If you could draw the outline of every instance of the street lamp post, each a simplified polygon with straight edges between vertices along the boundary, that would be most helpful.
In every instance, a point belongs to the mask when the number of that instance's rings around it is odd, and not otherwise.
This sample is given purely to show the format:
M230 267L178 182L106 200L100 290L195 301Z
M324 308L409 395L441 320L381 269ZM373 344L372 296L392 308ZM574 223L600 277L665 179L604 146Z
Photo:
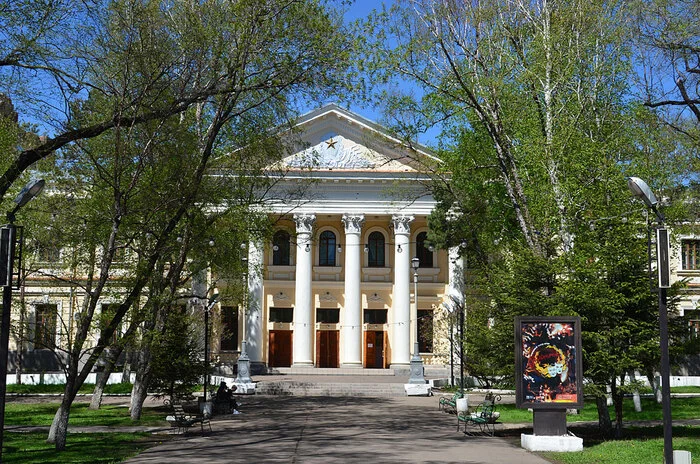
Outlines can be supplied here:
M209 370L209 313L218 300L219 294L215 292L208 301L204 311L204 323L205 325L204 330L205 334L204 339L204 350L205 372L203 391L204 395L204 403L208 402L207 395L207 387L209 383L209 379L210 375Z
M666 464L673 464L672 423L670 387L670 369L668 332L667 297L667 289L670 285L668 241L668 231L664 225L665 218L657 208L657 200L654 194L648 186L642 179L631 176L628 180L628 187L636 197L642 199L649 208L656 214L659 225L657 229L657 264L659 276L658 294L660 335L661 363L662 401L664 441L664 458Z
M416 327L415 332L414 353L410 361L410 371L409 384L425 384L424 371L422 360L419 354L418 305L417 306L418 295L417 291L418 285L418 269L420 265L420 261L418 257L414 257L411 261L411 266L414 272L414 292L415 318L415 323Z
M15 286L13 280L15 273L15 261L17 261L17 273L21 268L22 229L14 224L16 212L33 198L40 193L46 182L42 179L30 181L22 190L14 200L16 205L12 211L7 213L8 224L0 228L0 283L3 287L3 295L2 316L0 324L0 463L2 459L2 453L5 410L6 384L8 358L10 323L10 312L13 287L19 288L19 278Z

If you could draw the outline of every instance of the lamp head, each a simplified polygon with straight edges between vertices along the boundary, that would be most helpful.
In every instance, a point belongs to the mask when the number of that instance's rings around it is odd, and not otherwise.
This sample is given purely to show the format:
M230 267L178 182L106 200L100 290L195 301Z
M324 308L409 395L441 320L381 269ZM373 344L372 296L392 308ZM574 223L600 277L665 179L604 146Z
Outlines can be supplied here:
M7 214L8 219L10 223L13 223L15 219L15 213L37 195L41 192L45 184L44 179L36 179L26 184L16 197L14 201L16 204L15 208Z
M14 200L17 205L15 211L22 207L42 191L44 187L45 183L44 179L36 179L26 184Z
M419 268L420 264L420 259L417 257L413 257L411 261L411 267L415 270L417 270Z
M658 202L654 194L646 183L646 182L641 179L637 177L628 177L628 188L632 191L633 195L643 200L649 208L654 208Z

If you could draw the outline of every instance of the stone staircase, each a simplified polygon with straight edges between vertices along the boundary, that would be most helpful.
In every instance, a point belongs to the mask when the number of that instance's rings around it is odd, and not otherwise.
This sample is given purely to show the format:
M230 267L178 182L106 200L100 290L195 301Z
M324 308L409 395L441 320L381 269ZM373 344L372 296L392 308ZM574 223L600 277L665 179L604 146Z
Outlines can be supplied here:
M335 396L398 397L407 396L404 386L408 380L408 370L387 369L339 368L290 367L288 368L272 368L268 369L269 376L256 376L256 394L269 395L308 396ZM437 383L449 376L449 369L442 366L425 366L425 377Z
M343 396L392 397L397 397L406 396L403 383L324 383L321 377L318 382L314 382L290 380L258 381L256 385L256 394L269 395L292 396L332 396L334 397Z

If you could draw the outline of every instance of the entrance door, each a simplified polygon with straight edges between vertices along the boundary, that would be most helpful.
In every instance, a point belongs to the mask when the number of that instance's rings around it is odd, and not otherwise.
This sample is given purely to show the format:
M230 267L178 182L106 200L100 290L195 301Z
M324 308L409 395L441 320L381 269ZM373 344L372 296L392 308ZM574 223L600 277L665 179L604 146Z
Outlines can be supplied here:
M365 331L365 368L384 368L384 331Z
M286 330L271 330L269 333L269 350L268 365L271 367L290 367L292 363L292 331Z
M317 348L316 353L316 367L323 368L339 368L339 331L335 330L316 331L316 344Z

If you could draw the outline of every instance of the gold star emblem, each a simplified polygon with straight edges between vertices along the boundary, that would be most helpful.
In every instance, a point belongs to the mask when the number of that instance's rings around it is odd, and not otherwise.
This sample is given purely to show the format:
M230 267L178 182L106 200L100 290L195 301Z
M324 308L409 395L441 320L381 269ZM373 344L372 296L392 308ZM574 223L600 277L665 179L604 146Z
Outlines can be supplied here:
M334 141L332 137L331 139L330 138L326 143L328 148L334 148L337 143L337 141Z

